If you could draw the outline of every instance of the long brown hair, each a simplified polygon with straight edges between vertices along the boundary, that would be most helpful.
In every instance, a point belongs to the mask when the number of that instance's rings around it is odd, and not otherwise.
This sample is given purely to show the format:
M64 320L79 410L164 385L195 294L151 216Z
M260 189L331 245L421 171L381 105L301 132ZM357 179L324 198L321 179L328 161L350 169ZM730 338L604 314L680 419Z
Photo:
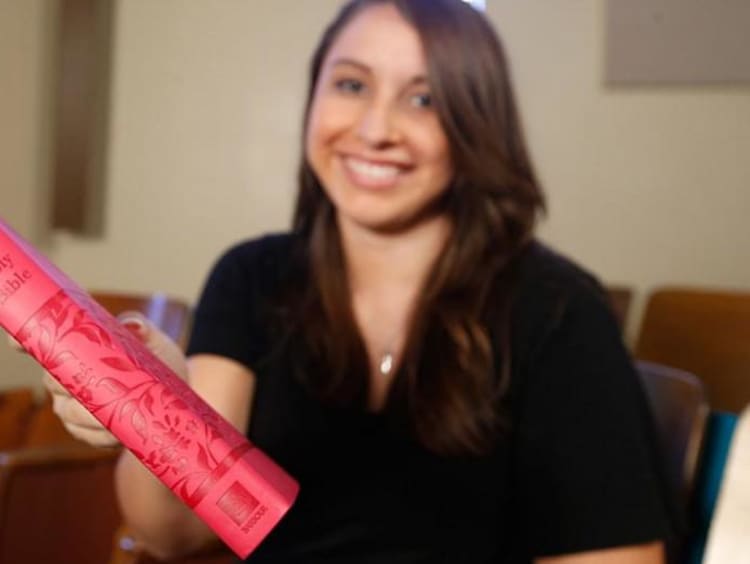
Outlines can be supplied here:
M537 214L544 209L544 198L533 171L525 145L501 42L484 16L460 0L354 0L345 5L324 34L312 58L305 118L305 127L324 58L342 29L353 17L371 5L392 3L419 34L427 61L430 89L441 124L449 140L455 175L444 204L454 223L454 232L434 266L414 312L399 373L394 381L386 411L397 422L405 423L422 446L441 454L480 454L492 449L501 419L499 398L509 376L510 351L507 315L511 299L507 289L497 294L510 263L532 236ZM304 321L299 325L310 354L310 368L303 377L308 385L321 397L336 404L366 406L369 361L352 312L348 282L333 208L309 163L303 155L299 175L299 188L293 225L306 243L312 283L307 290ZM506 322L504 329L491 337L485 314L491 299Z

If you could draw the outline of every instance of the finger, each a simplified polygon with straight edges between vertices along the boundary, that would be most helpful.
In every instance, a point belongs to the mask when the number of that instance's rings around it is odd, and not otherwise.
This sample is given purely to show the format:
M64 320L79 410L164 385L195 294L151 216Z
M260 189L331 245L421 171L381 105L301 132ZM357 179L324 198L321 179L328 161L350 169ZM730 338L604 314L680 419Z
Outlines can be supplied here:
M92 429L65 422L63 422L64 426L69 433L77 439L85 442L93 446L100 447L112 447L117 446L121 443L110 432L105 429Z
M137 311L126 311L117 316L117 318L121 325L127 329L143 342L146 342L150 335L153 328L147 318L141 313Z
M72 397L67 397L59 395L53 395L53 410L64 423L75 425L79 427L102 430L103 426L82 404Z
M111 447L120 444L117 438L113 435L87 410L74 397L58 394L53 394L53 410L60 419L66 429L72 436L93 446L102 447Z

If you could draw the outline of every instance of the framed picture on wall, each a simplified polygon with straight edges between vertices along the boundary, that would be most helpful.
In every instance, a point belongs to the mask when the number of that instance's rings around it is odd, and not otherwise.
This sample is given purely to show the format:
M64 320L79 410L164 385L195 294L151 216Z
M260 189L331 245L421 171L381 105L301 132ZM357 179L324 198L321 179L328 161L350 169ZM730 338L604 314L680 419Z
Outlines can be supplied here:
M725 83L750 84L750 3L746 0L723 0L719 2L700 0L607 0L606 43L606 81L611 84L706 84Z

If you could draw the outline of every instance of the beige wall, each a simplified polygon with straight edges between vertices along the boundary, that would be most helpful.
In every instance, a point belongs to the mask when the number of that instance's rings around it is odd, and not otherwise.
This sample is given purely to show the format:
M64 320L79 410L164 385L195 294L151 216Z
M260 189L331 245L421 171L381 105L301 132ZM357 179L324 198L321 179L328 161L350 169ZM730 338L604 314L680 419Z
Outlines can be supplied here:
M58 233L49 252L61 266L87 287L139 290L161 289L192 300L196 297L208 266L222 249L239 239L286 226L291 209L301 109L309 54L322 27L339 4L338 0L263 2L252 0L119 0L114 53L112 118L105 237L100 240L82 240ZM528 0L521 2L488 1L489 14L502 33L509 52L532 151L550 198L550 216L541 227L542 236L610 281L630 284L642 291L661 283L682 283L750 287L745 216L750 210L750 88L733 87L695 88L608 88L603 85L604 0ZM4 17L9 8L31 19L43 1L0 0L0 61L10 60L16 73L33 72L20 61L33 58L39 38L29 31L23 52L14 42L14 56L5 52L9 33L19 30ZM7 107L38 96L35 80L14 84L18 91L11 99L3 93L0 118L11 113L20 131L39 118L27 107L22 113ZM17 177L33 176L38 156L29 140L11 149ZM4 129L0 134L4 170L8 143L17 143ZM19 191L34 182L14 180L9 186L4 175L1 188Z
M51 38L51 26L54 6L47 0L0 0L0 216L17 230L37 243L41 243L45 235L44 222L38 220L47 212L45 195L48 176L47 160L49 132L49 83L51 75L51 61L49 45ZM6 347L4 336L0 334L0 388L38 382L39 372L31 361Z
M550 200L550 214L541 231L545 238L598 272L605 280L628 283L644 291L656 285L672 283L697 284L750 288L750 228L747 223L750 203L750 87L604 87L604 0L500 2L489 0L490 15L503 36L511 58L530 143Z
M114 59L114 91L105 238L93 241L77 240L66 235L57 236L54 255L61 265L89 287L146 290L158 288L192 300L196 297L207 269L222 250L239 239L287 226L291 210L298 146L300 109L305 87L307 59L320 30L337 6L339 1L281 2L178 0L126 0L118 3Z
M39 242L44 233L44 222L38 221L39 215L46 213L47 153L50 128L49 111L50 98L48 94L52 71L50 49L53 6L48 0L31 0L20 2L13 0L0 0L0 216L25 235Z

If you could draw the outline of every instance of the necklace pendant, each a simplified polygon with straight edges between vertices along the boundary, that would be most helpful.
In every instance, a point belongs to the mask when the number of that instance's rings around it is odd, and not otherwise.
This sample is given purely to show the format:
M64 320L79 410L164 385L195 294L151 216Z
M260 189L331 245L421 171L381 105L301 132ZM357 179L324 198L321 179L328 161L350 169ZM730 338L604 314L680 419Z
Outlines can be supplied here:
M381 357L379 367L380 374L383 376L389 375L393 367L393 357L391 353L386 353Z

